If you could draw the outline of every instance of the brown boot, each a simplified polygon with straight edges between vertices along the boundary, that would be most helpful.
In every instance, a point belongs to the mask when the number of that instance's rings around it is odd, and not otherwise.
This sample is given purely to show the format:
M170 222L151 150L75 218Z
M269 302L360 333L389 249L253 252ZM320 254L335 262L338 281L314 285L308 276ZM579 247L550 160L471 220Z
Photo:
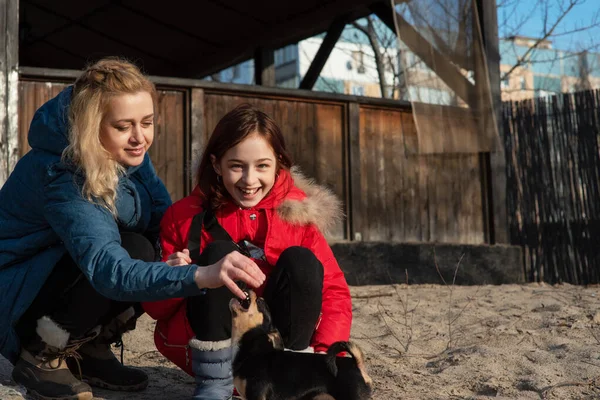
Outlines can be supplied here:
M91 387L87 384L75 378L64 360L70 357L77 357L76 351L78 347L86 341L93 339L93 336L79 341L69 341L69 333L61 328L48 317L42 317L38 322L37 328L38 338L33 343L29 344L27 349L22 349L20 356L11 374L15 382L25 387L32 398L43 400L89 400L93 398Z
M146 388L148 384L148 377L146 373L139 369L124 366L115 356L111 348L111 343L119 343L122 347L121 338L122 334L135 328L135 318L133 308L130 308L115 318L107 325L103 327L99 336L92 341L85 344L79 348L80 360L68 360L68 366L77 377L80 368L81 378L92 386L118 391L140 391Z

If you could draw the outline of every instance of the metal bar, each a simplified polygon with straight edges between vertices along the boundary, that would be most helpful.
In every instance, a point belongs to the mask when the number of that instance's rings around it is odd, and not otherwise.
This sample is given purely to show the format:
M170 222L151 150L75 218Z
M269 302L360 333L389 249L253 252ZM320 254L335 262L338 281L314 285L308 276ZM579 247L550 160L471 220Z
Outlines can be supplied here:
M300 89L312 90L320 74L334 47L342 33L347 22L347 16L343 16L335 19L332 23L325 37L322 42L320 47L304 77L299 86Z
M255 50L254 59L254 66L255 84L258 85L271 87L276 86L275 76L274 55L274 50L260 47Z

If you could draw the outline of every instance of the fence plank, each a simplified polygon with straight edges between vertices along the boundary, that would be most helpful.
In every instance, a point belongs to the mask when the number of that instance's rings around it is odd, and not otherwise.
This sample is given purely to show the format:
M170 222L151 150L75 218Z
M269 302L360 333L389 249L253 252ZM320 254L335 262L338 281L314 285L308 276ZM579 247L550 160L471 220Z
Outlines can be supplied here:
M350 238L354 240L362 240L362 232L365 227L363 225L363 217L361 211L365 208L362 204L363 193L361 183L362 170L361 159L360 116L360 105L354 102L348 103L348 135L349 147L348 151L349 155L348 159L349 177L350 183L349 183L350 214L351 234Z
M190 171L189 175L192 179L192 183L191 187L194 187L196 176L196 169L199 163L208 140L207 123L205 112L204 93L203 89L192 88L191 91L191 102L190 109L191 119L190 126L191 132L189 132L191 144L191 148L189 156L190 160L187 164Z
M30 150L27 139L28 131L32 120L35 113L39 107L62 91L69 84L62 83L38 82L22 81L19 84L19 125L18 129L19 133L19 152L20 158Z
M185 195L184 190L187 178L186 171L186 166L187 160L181 156L185 154L184 147L185 134L184 129L184 111L185 93L181 91L167 90L159 90L158 103L157 107L158 113L155 129L154 142L149 151L150 156L158 173L170 194L173 201L179 200Z

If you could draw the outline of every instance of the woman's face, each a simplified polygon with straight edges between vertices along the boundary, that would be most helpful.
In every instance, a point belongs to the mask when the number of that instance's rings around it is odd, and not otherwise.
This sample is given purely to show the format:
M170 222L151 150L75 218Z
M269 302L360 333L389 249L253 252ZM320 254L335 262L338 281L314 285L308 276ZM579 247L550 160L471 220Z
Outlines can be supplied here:
M219 161L211 155L213 166L217 174L221 176L224 186L236 203L243 208L250 208L255 206L267 195L274 185L276 176L277 163L275 154L269 143L258 133L254 133L235 146L229 149Z
M137 166L142 163L146 152L152 143L154 135L154 112L152 96L147 92L139 92L132 94L122 94L111 98L109 102L100 127L100 140L105 149L112 155L113 159L125 167Z

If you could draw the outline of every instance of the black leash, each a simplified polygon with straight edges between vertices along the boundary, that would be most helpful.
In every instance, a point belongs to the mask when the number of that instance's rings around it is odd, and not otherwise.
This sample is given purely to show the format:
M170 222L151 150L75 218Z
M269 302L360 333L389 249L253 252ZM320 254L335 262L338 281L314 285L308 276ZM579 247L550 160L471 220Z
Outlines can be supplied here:
M200 255L202 227L211 235L214 240L225 241L229 241L235 245L237 250L242 254L250 258L251 258L250 252L244 243L239 244L234 241L225 229L221 226L217 220L213 211L210 207L194 216L190 229L188 240L188 249L190 253L190 257L193 263L197 263ZM242 291L243 290L247 295L247 286L245 282L240 281L236 282ZM248 302L248 296L246 300Z

